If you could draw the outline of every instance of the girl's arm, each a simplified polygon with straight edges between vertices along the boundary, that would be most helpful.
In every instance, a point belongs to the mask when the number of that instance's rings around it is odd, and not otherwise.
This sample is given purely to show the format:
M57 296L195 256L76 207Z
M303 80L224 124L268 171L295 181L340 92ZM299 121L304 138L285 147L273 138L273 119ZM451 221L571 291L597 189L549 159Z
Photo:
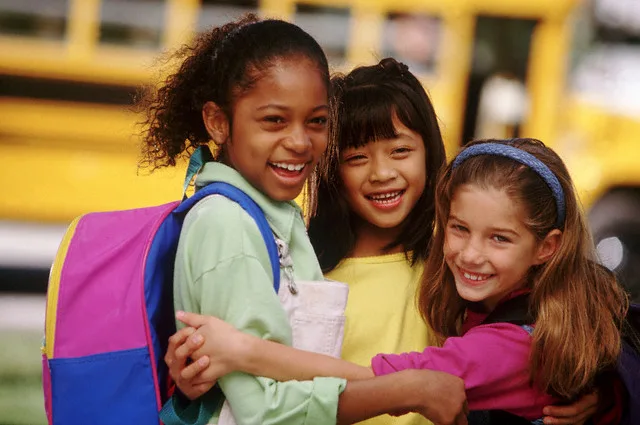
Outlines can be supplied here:
M429 387L425 382L431 374L404 373L349 383L344 379L333 377L316 377L312 380L283 382L238 371L221 376L218 383L224 397L216 387L197 400L179 400L172 398L163 412L162 421L166 424L182 424L186 418L191 423L206 423L225 398L228 402L238 425L258 423L265 425L285 424L290 425L349 423L387 412L419 411L439 419L441 415L452 423L462 410L465 397L462 382L458 378L447 376L453 387L448 395L460 403L446 404L438 399L439 391L417 391ZM224 198L212 197L202 201L191 211L184 224L176 257L174 288L174 301L181 309L219 317L245 333L287 344L291 342L291 330L287 316L270 284L270 271L263 240L256 230L252 237L247 232L255 227L253 220L239 207ZM394 389L393 397L387 394L388 389Z
M435 423L442 425L467 425L467 418L468 412L463 381L449 374L427 370L408 370L392 374L358 381L349 381L345 390L340 396L338 410L338 424L348 424L358 422L385 413L397 415L415 411Z
M174 303L181 309L220 317L247 333L287 343L291 340L291 329L288 319L272 286L271 269L264 242L253 220L241 207L225 198L213 196L202 201L188 214L182 230L176 258L174 280ZM336 419L339 396L347 385L345 380L329 377L305 381L279 382L263 377L238 372L228 374L218 380L219 388L214 388L202 398L182 404L172 403L162 419L165 424L176 424L193 414L206 423L212 417L205 414L217 411L224 398L228 402L238 425L251 423L304 425L315 423L333 423ZM172 421L169 413L176 413L181 417Z
M220 377L233 371L235 364L246 366L246 370L260 371L271 363L284 377L292 374L286 369L293 364L293 370L301 370L304 374L304 361L317 362L310 370L327 368L344 371L345 375L353 376L355 380L349 381L339 397L337 419L338 424L350 424L386 413L397 414L416 412L437 423L445 425L466 425L466 397L463 380L448 374L427 370L409 370L378 377L371 377L371 370L327 356L293 349L284 345L253 337L238 331L232 326L216 318L178 311L177 317L182 321L199 327L200 334L194 333L196 328L188 327L179 332L194 337L177 348L170 346L169 357L183 359L195 355L194 350L206 351L216 359L212 363L206 355L198 358L205 361L192 363L181 375L184 384L189 386L197 382L212 384ZM205 345L205 338L215 335L207 349Z
M350 380L359 380L374 377L372 370L340 359L321 354L296 349L289 346L266 340L241 332L231 325L215 317L199 315L194 313L178 312L176 316L180 321L193 328L197 328L196 332L191 335L183 346L175 350L180 357L190 356L194 359L209 358L209 364L206 373L208 378L213 380L233 371L240 371L254 375L268 377L279 381L294 380L308 380L319 376L344 378ZM183 369L182 378L191 379L203 370L201 364L194 363Z
M427 370L408 370L372 378L359 379L359 371L364 370L370 373L369 369L357 367L353 373L357 380L349 381L339 398L337 417L337 424L350 424L383 414L403 414L409 412L416 412L438 424L449 425L467 425L466 415L468 414L463 380L448 374ZM263 354L267 357L273 357L276 368L282 368L283 377L288 374L284 365L280 363L279 354L291 352L296 362L307 361L315 361L316 356L321 361L328 360L330 365L335 361L339 364L354 365L329 357L297 350L279 344L249 336L238 331L232 326L218 319L194 314L179 312L177 317L196 326L201 323L211 331L218 330L215 340L224 344L224 349L214 348L215 361L211 362L207 356L199 357L207 361L194 363L184 370L181 378L186 385L205 382L212 385L219 377L231 372L230 365L245 356L248 365L253 364L258 365L256 370L262 367L259 360ZM191 339L170 353L171 357L187 358L204 345L204 337ZM189 327L187 333L193 335L195 328ZM250 351L266 347L266 351ZM345 374L350 374L348 366Z

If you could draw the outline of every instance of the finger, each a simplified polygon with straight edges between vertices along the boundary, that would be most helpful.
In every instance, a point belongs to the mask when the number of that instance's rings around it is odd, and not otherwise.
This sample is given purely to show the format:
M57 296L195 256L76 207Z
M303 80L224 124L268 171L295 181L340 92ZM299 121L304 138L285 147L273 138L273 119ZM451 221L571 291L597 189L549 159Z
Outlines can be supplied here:
M590 418L596 414L597 410L598 410L597 405L594 405L572 419L573 422L569 422L574 424L575 425L584 425Z
M183 369L180 373L181 378L185 380L191 380L199 374L206 369L210 362L209 356L202 356L196 361L192 363Z
M584 425L587 420L594 414L596 409L587 414L581 414L580 417L557 417L545 416L543 419L543 423L547 425Z
M543 419L543 423L546 425L575 425L572 419L565 418L545 417Z
M169 342L166 354L165 355L165 361L169 367L175 359L175 354L176 348L183 344L187 339L190 336L195 332L195 328L191 327L185 327L174 334L169 338Z
M570 423L568 424L578 423L592 416L597 411L597 405L580 407L575 405L568 406L549 406L545 407L543 412L545 416L549 418L551 422L546 422L544 423L561 424Z
M189 357L196 358L201 357L201 355L195 356L192 354L203 344L204 340L201 335L196 334L191 338L190 338L182 345L176 349L174 354L176 361L181 362L186 364L186 362Z
M583 417L586 412L591 416L597 407L598 399L598 394L594 392L582 397L572 404L566 405L556 405L546 406L543 410L544 415L556 418L570 418Z
M196 329L192 327L184 327L172 335L169 339L168 350L170 351L174 351L176 347L182 345L186 339L194 333L195 333Z
M189 356L193 359L201 358L199 357L210 355L215 359L218 359L215 361L219 361L221 360L217 357L217 353L214 353L207 349L205 349L204 345L201 345L201 346L193 351ZM211 347L206 347L209 348Z
M180 321L185 324L196 328L201 326L207 323L209 316L206 316L190 312L178 311L176 314L176 318Z
M175 354L176 358L182 360L188 357L194 357L196 358L201 356L195 356L193 355L195 351L201 348L204 342L204 337L200 334L196 332L192 335L179 347L175 350Z
M558 419L562 419L574 417L582 410L574 405L576 404L570 404L572 405L560 406L546 406L543 410L543 415L551 417Z

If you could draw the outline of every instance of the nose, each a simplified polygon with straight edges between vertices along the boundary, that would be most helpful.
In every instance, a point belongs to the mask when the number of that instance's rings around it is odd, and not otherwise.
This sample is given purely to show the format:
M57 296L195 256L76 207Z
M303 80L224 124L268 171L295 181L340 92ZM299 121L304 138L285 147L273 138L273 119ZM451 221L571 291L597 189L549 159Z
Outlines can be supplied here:
M389 181L394 179L398 177L398 173L394 165L391 161L392 160L376 158L374 157L372 161L372 165L370 170L369 181L372 183L381 183Z
M463 265L479 265L483 263L485 257L483 251L481 243L476 238L470 237L466 241L459 254L460 259Z
M285 148L298 154L306 154L311 147L311 139L304 126L295 126L292 130L290 134L286 137L283 144Z

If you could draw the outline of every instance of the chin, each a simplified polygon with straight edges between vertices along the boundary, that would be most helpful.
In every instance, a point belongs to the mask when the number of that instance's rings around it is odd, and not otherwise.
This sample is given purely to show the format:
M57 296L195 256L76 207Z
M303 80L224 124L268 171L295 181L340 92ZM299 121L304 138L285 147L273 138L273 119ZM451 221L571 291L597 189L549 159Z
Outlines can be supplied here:
M471 302L480 302L486 299L485 295L476 291L472 291L465 287L461 285L457 285L457 291L460 297L466 301Z
M270 198L276 201L282 202L291 201L295 199L299 196L302 191L302 189L298 190L280 190L268 192L264 191Z
M387 230L391 229L395 229L399 227L400 226L402 222L393 221L393 222L384 222L372 220L371 219L370 223L374 224L374 226L378 228Z

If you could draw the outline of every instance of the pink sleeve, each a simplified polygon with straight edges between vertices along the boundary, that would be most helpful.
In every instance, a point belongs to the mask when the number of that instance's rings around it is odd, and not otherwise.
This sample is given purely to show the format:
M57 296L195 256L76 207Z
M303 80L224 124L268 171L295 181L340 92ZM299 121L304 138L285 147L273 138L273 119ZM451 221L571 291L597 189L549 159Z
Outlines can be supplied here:
M448 338L442 347L427 347L424 351L399 354L380 354L372 359L372 369L377 376L407 369L428 369L446 372L464 379L470 410L481 410L509 406L520 403L516 400L531 396L537 393L529 384L529 355L531 343L531 337L526 331L517 325L502 323L478 326L467 332L464 336Z

